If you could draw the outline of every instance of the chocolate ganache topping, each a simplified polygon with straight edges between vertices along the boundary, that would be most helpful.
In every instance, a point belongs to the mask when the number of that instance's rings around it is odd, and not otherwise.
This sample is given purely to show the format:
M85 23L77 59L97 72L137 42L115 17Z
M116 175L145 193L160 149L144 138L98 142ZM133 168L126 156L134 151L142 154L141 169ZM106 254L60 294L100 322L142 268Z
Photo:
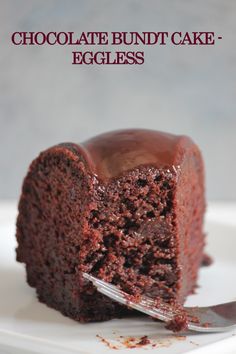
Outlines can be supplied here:
M181 136L155 131L143 129L127 129L125 130L119 130L99 135L80 144L80 147L91 169L100 179L105 180L116 177L127 171L138 167L142 165L152 165L159 168L165 167L178 166L181 162L181 158L185 149L192 144L191 139L185 136Z

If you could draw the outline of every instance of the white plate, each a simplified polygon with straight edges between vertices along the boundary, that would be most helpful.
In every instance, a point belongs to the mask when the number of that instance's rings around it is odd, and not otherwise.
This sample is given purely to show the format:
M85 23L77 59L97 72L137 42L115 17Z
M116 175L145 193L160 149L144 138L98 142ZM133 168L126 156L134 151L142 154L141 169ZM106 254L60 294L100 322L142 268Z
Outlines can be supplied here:
M49 354L72 353L82 354L97 353L127 353L128 349L125 343L128 337L139 338L147 334L152 344L132 351L138 354L150 352L159 354L188 353L194 350L197 353L231 354L236 353L236 330L231 332L216 334L206 334L192 333L185 336L177 336L164 329L162 324L145 318L114 320L102 323L80 324L63 316L59 313L38 302L33 289L26 284L24 266L15 261L15 205L1 202L0 207L0 353L45 353ZM198 289L196 294L189 297L187 305L206 305L229 301L236 300L236 205L218 205L214 204L209 209L206 226L208 234L208 252L214 257L215 261L211 267L201 269ZM103 337L111 346L118 347L117 351L110 349L106 343L102 342Z

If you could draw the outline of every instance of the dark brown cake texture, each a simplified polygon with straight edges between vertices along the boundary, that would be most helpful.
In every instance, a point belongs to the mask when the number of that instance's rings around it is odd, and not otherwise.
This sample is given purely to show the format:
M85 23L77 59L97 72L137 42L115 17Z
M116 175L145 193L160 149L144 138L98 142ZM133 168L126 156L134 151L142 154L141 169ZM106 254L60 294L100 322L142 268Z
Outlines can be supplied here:
M190 138L150 130L132 129L106 133L91 139L80 145L69 143L59 144L43 152L32 163L23 184L17 223L17 261L25 263L28 284L36 289L39 300L56 309L65 315L82 322L105 320L126 315L131 311L97 292L93 285L82 278L81 271L86 272L119 286L128 293L135 296L143 294L169 302L183 303L187 295L193 293L196 283L198 270L202 262L204 242L203 221L205 207L203 162L199 149Z

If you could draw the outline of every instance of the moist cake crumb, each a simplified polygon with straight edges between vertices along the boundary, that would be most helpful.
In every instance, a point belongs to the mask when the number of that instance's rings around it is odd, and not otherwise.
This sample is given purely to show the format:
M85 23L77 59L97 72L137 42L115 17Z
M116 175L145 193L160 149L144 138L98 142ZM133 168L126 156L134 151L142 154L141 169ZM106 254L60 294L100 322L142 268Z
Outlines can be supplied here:
M166 324L166 328L173 331L174 332L178 332L186 330L188 327L188 319L186 315L184 314L181 314L174 316L172 320L171 320Z
M32 163L24 180L19 205L19 212L17 220L17 260L26 264L27 282L35 288L39 300L69 317L81 322L100 321L132 315L136 313L97 292L93 285L82 278L82 272L87 272L117 286L135 298L144 295L170 303L183 304L187 295L193 293L196 286L198 270L202 262L205 239L203 228L203 221L205 208L204 187L204 170L201 154L195 143L188 137L140 129L131 129L102 134L81 144L65 143L54 146L43 152Z

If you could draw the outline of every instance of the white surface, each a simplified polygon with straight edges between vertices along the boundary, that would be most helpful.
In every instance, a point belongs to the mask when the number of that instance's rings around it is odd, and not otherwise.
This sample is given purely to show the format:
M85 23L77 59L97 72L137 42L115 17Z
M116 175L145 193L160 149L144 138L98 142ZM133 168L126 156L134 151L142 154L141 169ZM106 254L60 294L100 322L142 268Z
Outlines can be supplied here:
M162 323L156 323L146 318L115 320L103 323L96 323L83 325L64 317L59 313L38 302L35 296L35 292L25 282L24 266L15 262L15 218L16 212L14 203L0 203L0 335L0 353L18 353L22 354L37 353L57 354L66 353L88 354L96 352L97 354L113 352L95 335L99 335L118 347L117 353L122 354L128 352L119 336L129 337L133 336L137 338L147 334L153 344L157 344L156 349L148 346L131 351L138 354L150 352L159 354L188 353L194 349L194 353L232 354L236 352L236 331L219 334L200 334L196 333L188 334L184 337L179 338L164 329ZM208 213L206 227L208 234L208 250L215 260L214 264L210 267L201 269L197 294L189 297L187 305L205 305L222 302L236 300L236 259L235 255L236 243L236 204L211 204Z

